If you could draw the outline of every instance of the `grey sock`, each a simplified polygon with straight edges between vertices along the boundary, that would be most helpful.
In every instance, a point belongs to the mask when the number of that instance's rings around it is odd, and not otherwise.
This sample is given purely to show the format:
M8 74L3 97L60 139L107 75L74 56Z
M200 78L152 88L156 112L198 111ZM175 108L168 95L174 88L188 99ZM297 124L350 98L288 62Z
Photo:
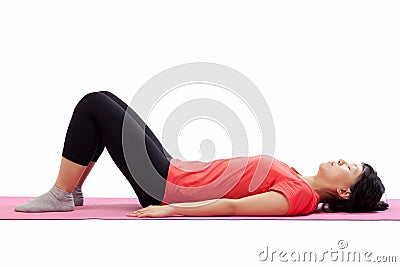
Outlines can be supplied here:
M15 206L15 211L22 212L46 212L67 211L71 211L74 209L74 205L72 193L63 190L59 188L54 185L48 192L34 199L19 205Z
M83 206L84 200L82 191L81 187L77 186L73 189L72 195L73 194L74 205L77 206Z

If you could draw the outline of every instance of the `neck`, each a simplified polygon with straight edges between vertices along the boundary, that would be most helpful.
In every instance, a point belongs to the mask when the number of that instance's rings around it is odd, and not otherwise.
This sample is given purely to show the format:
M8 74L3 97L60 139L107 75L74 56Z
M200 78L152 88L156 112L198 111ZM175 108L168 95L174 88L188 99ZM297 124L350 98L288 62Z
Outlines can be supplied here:
M315 175L313 176L302 176L302 177L310 186L312 188L316 191L322 190L322 187L318 182Z
M312 176L302 176L302 177L307 184L315 191L317 192L320 197L320 202L324 202L332 198L332 195L327 192L324 188L325 188L322 184L318 182L318 179L316 179L316 175Z

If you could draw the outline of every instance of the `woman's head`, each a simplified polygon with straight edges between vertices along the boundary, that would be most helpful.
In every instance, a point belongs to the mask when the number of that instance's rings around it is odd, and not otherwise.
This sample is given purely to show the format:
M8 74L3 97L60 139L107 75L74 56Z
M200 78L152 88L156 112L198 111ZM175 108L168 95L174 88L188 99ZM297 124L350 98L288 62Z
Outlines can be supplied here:
M363 167L361 163L359 164L354 163L350 164L345 161L341 159L338 161L333 161L320 164L319 168L318 173L315 178L318 185L326 192L344 199L348 199L350 196L350 187L360 180L363 171Z
M380 201L385 191L385 188L381 180L377 175L377 173L369 164L363 163L355 164L357 163L350 164L343 160L331 162L321 164L316 179L323 190L322 194L325 195L323 209L326 212L328 206L330 211L362 212L386 210L388 208L388 204L382 201Z

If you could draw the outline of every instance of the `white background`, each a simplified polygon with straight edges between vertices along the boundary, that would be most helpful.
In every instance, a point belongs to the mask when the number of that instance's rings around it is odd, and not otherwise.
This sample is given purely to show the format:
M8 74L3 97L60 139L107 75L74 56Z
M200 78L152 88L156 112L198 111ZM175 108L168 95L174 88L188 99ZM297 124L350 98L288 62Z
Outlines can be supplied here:
M350 161L365 161L374 166L386 186L387 198L400 198L398 174L399 129L397 116L400 112L397 93L400 85L400 34L400 4L395 1L203 1L196 2L181 1L12 1L0 3L0 82L1 96L0 114L1 122L0 155L1 159L0 196L36 196L48 190L54 183L58 170L64 137L74 106L85 93L108 89L128 103L143 84L153 76L170 67L191 62L212 62L228 66L247 76L263 94L273 115L276 133L275 157L289 164L305 175L315 174L321 162L343 158ZM387 254L390 247L383 242L399 224L386 222L245 222L114 222L93 221L79 222L22 222L2 221L0 227L5 237L4 248L9 251L3 259L11 266L23 264L22 253L31 257L40 254L36 261L46 265L57 259L56 253L65 250L73 265L83 261L88 264L113 263L130 266L146 258L153 263L202 265L214 258L213 264L259 265L255 257L258 247L268 241L279 246L288 242L295 245L307 244L312 247L321 242L331 247L340 239L350 238L349 243L361 243L367 249L373 244ZM84 186L85 196L132 197L134 192L105 151ZM183 135L179 145L188 157L196 158L200 139ZM162 123L155 114L149 123L159 137ZM305 229L305 235L289 229ZM217 243L221 253L211 250ZM253 248L252 254L239 252ZM220 155L226 155L230 147L226 148ZM122 247L124 241L132 250ZM249 235L237 234L250 230ZM43 252L38 246L47 246ZM174 232L166 235L167 228Z

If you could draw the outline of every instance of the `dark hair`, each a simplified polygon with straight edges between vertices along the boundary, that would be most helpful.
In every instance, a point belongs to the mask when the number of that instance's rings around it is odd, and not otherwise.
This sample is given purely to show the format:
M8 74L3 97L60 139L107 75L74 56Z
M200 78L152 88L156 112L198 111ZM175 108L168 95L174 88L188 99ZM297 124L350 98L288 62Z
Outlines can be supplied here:
M336 197L332 197L331 199L326 201L322 206L322 210L326 212L337 212L341 211L350 213L359 212L382 211L387 209L389 205L385 202L380 200L385 191L385 188L381 180L377 175L377 173L370 165L363 162L362 164L363 168L362 176L360 180L352 186L350 188L350 195L349 199L340 199Z

